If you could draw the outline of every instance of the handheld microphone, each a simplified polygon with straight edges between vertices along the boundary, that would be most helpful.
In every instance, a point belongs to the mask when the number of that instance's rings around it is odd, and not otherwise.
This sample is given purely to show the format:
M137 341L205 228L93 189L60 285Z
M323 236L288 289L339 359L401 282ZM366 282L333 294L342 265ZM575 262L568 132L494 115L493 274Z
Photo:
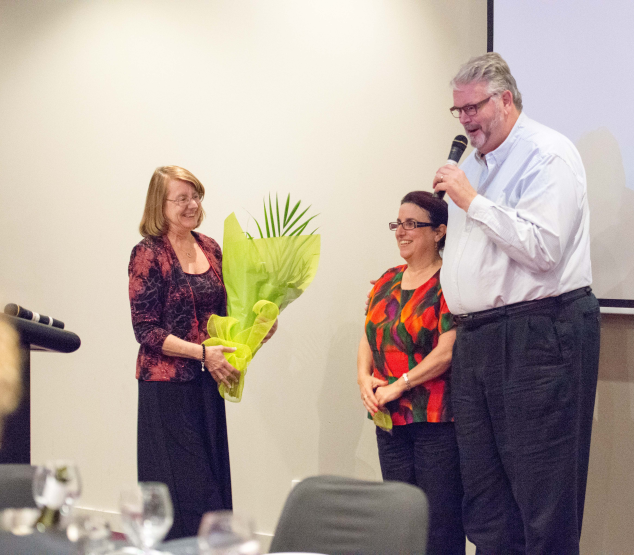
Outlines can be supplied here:
M467 146L468 142L467 138L463 135L459 135L454 138L452 143L448 159L445 165L450 165L457 166L459 161L465 150ZM445 191L437 191L439 192L434 192L434 196L440 199L444 199Z
M5 305L4 313L13 316L61 329L64 329L65 324L59 320L33 312L13 303Z

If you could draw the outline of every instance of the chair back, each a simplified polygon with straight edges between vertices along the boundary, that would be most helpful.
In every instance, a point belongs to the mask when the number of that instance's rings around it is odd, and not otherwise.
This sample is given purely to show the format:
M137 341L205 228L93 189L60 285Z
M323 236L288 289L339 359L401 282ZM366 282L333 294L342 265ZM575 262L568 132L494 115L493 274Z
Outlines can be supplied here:
M35 467L25 464L0 464L0 510L8 508L36 508L32 491L32 482L35 471Z
M9 532L0 531L0 553L8 555L75 555L77 552L77 546L69 541L65 536L49 533L42 534L37 532L27 536L16 536Z
M305 479L292 490L287 499L272 541L270 552L311 552L332 555L346 554L375 555L415 554L424 555L426 549L428 529L428 503L425 495L419 488L401 482L372 482L334 476L318 476Z

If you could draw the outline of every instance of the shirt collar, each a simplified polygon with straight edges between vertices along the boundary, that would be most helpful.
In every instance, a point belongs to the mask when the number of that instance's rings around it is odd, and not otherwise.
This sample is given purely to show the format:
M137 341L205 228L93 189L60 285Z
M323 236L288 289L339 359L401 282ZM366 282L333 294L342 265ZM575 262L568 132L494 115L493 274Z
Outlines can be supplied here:
M501 165L506 159L515 143L519 137L523 128L524 128L527 118L523 112L521 112L509 135L499 147L493 151L485 155L481 155L479 151L476 151L475 157L478 162L488 166L490 161L494 161L496 165Z

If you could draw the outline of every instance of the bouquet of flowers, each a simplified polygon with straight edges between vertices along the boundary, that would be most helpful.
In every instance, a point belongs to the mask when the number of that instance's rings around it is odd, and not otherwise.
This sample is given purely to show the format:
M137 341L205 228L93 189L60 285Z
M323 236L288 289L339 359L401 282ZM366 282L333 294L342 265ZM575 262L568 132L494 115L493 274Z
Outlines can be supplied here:
M208 322L209 339L203 344L212 346L221 345L237 348L233 353L224 353L229 363L240 371L239 382L230 388L219 383L219 393L228 401L237 402L241 401L247 367L282 310L301 295L312 281L317 271L320 251L320 236L313 233L302 235L308 224L316 215L301 221L310 207L304 210L297 216L301 203L297 202L291 210L289 193L284 211L281 217L277 195L275 201L275 212L269 194L269 207L264 206L266 237L257 221L260 238L255 238L241 229L234 212L224 222L223 251L223 276L227 294L227 317L212 315Z

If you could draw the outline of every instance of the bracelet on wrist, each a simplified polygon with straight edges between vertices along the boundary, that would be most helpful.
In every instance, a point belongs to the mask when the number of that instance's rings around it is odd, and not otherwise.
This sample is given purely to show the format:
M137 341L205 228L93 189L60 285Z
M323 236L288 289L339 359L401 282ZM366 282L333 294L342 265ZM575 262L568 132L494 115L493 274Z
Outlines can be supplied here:
M403 378L407 389L410 390L412 389L412 386L409 379L408 373L407 372L402 375Z
M201 371L205 372L205 357L206 353L205 350L205 346L206 345L202 344L202 352L201 367Z

